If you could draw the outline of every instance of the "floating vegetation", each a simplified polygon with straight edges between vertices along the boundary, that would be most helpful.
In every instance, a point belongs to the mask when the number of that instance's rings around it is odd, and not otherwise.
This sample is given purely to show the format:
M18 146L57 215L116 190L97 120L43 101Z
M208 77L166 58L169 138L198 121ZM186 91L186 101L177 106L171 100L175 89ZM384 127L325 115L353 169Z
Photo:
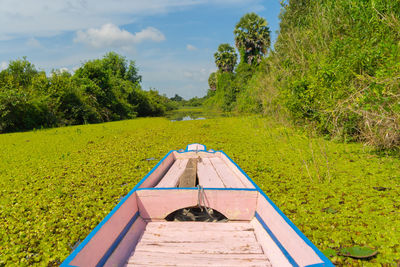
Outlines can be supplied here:
M343 144L310 137L302 131L276 123L268 118L250 117L230 117L202 120L172 122L164 118L149 118L82 126L76 126L22 133L0 134L0 265L57 265L71 253L73 247L87 236L90 232L135 185L169 150L185 148L187 144L196 142L206 144L208 149L223 150L247 173L317 247L337 265L396 265L400 258L400 205L398 200L400 193L400 158L395 155L385 155L360 144ZM380 252L374 256L364 259L348 256L342 249L353 247L368 247Z

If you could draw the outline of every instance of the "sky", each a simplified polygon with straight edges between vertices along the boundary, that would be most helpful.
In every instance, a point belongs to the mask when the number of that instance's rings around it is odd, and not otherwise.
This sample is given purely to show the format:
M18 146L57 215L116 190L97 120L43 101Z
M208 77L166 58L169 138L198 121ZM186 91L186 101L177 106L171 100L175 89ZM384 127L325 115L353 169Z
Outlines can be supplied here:
M52 70L61 69L72 73L86 61L104 56L107 52L114 51L124 56L129 60L134 60L142 77L142 87L146 90L153 88L170 97L178 94L187 99L197 96L201 97L207 94L209 73L216 71L213 55L221 43L229 43L234 47L234 38L233 31L236 24L245 13L254 12L266 19L271 30L272 42L276 39L279 24L280 0L274 0L105 0L0 0L0 70L5 69L9 61L25 57L39 69L45 71L49 74Z

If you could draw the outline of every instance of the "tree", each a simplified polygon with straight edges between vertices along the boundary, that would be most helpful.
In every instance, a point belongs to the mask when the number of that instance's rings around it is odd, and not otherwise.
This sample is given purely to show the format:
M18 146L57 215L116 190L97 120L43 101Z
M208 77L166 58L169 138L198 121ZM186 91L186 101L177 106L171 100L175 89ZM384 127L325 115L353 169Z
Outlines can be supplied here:
M32 79L38 72L33 64L28 61L26 57L23 57L22 60L20 59L14 61L10 61L8 68L6 70L8 73L14 77L14 81L19 85L16 86L22 86L25 88L30 84Z
M170 100L180 102L184 100L183 97L182 97L177 94L175 94L175 96L170 98Z
M142 79L142 76L138 74L138 69L135 64L135 61L131 60L130 62L129 60L129 65L127 70L125 74L125 79L130 81L134 83L141 83Z
M248 13L243 16L237 24L234 31L235 38L235 42L236 46L240 52L241 60L242 62L246 62L247 64L260 63L262 57L266 54L268 49L270 46L270 30L267 21L263 18L254 13Z
M233 70L236 64L237 60L237 55L234 48L225 42L224 44L220 44L218 48L218 51L214 54L215 62L219 70L223 72L233 72Z
M212 72L214 73L211 73L208 79L209 88L210 90L214 90L214 91L216 90L217 78L216 72Z

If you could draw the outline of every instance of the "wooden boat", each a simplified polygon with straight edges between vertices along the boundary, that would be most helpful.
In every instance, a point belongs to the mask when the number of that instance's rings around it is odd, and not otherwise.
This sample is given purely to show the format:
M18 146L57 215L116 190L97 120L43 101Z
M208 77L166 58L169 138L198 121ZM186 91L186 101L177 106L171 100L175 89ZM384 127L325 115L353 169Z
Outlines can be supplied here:
M206 146L199 144L191 144L184 150L169 152L120 202L69 256L60 266L278 266L334 266L277 207L245 173L241 168L222 151L206 150ZM205 213L209 218L205 220L190 213L191 209ZM174 215L180 212L181 216L191 217L193 221L179 221Z

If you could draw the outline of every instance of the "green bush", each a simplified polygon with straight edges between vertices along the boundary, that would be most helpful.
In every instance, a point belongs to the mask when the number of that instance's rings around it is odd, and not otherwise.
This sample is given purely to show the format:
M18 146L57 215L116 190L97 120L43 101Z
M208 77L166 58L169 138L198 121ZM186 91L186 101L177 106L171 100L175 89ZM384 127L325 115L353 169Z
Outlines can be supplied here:
M339 0L335 1L321 0L317 1L295 0L285 5L281 14L280 32L275 45L275 51L270 56L268 78L270 83L267 89L274 85L279 92L279 102L296 122L312 124L322 133L354 140L362 140L379 147L394 147L400 145L400 115L398 108L400 98L398 78L400 74L399 64L400 60L400 2L384 0Z
M69 72L53 71L50 77L47 77L45 72L36 70L34 65L24 58L21 60L11 61L8 68L0 73L0 132L7 132L27 130L44 127L93 123L134 118L138 116L156 116L163 115L167 110L177 109L177 103L173 101L153 90L149 92L142 90L140 86L141 78L133 60L128 62L124 57L112 52L107 54L101 59L97 59L85 62L72 76Z

